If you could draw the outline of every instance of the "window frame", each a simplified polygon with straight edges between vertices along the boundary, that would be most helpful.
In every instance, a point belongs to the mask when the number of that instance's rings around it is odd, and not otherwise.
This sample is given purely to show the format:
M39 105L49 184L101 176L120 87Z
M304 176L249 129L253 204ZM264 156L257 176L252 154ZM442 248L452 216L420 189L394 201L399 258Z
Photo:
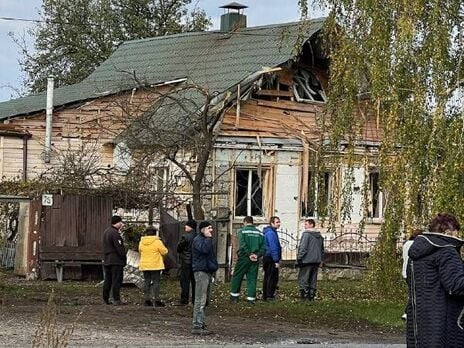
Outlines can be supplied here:
M319 194L319 184L320 182L315 175L315 170L308 170L307 197L306 207L304 207L304 202L300 203L301 210L300 214L301 218L313 218L317 219L320 217L319 212L318 206ZM334 182L334 170L329 169L325 169L319 173L319 176L324 174L323 182L324 186L327 186L327 192L325 192L327 215L331 214L330 213L330 208L332 201L332 197ZM311 197L314 197L314 208L311 215L308 214L308 210L307 206ZM314 184L312 187L311 182L314 179ZM314 192L310 192L313 187Z
M253 182L252 180L254 171L258 175L258 168L250 166L238 166L234 168L233 203L233 215L235 219L243 218L246 216L251 216L258 219L264 219L267 217L266 206L266 199L265 194L266 180L270 180L270 178L266 178L266 174L269 173L270 168L266 167L261 167L261 207L257 208L260 209L262 213L261 215L253 215L253 209L252 205L253 201L251 194L252 194ZM246 215L237 215L238 193L238 184L237 179L238 177L237 172L239 171L248 171L247 187L246 194L247 194L246 201Z

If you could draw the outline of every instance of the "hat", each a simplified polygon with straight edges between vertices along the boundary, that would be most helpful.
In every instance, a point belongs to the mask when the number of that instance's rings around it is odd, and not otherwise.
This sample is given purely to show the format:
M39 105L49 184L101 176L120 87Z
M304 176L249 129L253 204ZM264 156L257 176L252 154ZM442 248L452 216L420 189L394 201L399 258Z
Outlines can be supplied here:
M122 218L120 216L116 215L114 215L113 217L112 215L111 221L111 225L113 225L122 221Z
M197 224L195 220L188 220L185 224L185 226L189 226L190 227L194 230L196 230Z
M206 227L211 226L212 226L210 222L208 221L202 221L199 225L199 229L201 230Z

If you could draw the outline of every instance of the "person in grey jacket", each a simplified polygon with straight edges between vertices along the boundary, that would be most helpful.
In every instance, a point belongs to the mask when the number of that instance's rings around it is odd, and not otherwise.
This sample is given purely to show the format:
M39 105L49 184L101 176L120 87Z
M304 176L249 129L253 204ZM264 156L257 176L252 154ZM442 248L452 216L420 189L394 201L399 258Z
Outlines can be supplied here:
M302 234L299 244L297 256L297 267L299 267L298 281L301 299L311 301L316 297L318 269L323 260L324 254L324 249L323 238L319 231L315 229L315 221L312 219L306 219L304 225L305 230Z

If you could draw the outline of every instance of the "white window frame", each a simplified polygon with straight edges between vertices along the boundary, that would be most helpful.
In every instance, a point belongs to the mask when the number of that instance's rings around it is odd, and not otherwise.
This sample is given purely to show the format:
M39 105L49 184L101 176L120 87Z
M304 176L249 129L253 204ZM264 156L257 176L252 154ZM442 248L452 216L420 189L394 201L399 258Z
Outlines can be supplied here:
M113 152L113 162L114 168L122 172L127 172L132 164L132 156L128 147L126 143L122 142L121 142L117 144L116 144L114 149Z

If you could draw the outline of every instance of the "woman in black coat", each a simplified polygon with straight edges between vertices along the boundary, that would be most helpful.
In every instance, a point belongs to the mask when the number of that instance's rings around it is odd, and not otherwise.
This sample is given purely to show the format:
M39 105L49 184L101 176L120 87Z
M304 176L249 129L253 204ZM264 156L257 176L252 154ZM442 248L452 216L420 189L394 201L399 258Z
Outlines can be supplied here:
M407 277L410 301L407 313L407 347L422 347L433 348L444 347L448 348L455 347L464 348L464 266L459 253L464 241L456 237L461 227L456 218L449 214L439 214L430 222L429 231L417 236L409 250L410 259L407 271Z

